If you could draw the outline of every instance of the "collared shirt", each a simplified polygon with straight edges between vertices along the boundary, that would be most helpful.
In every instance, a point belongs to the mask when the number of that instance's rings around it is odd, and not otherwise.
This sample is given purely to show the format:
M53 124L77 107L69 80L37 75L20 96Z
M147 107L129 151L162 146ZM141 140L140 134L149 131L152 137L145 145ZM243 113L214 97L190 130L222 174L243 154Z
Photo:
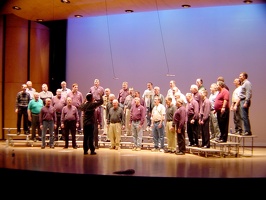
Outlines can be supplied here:
M104 93L104 88L100 86L96 87L97 86L93 86L91 87L89 92L92 93L93 97L95 100L99 100L101 98Z
M42 100L40 99L37 100L37 101L34 99L32 99L29 103L28 107L28 111L29 109L31 113L35 114L39 114L41 110L44 105Z
M72 105L68 106L70 105L67 105L62 108L61 119L61 123L64 123L66 121L74 121L79 122L79 118L78 111L76 107Z
M187 116L185 107L183 106L179 107L178 106L174 115L172 126L172 127L176 127L176 132L178 128L179 129L185 128L184 127L185 125L187 120L186 116Z
M40 125L43 125L43 121L54 121L55 124L57 121L56 112L53 106L45 106L43 107L42 107L39 117Z
M140 125L143 125L145 121L146 110L147 109L143 107L145 106L139 105L138 106L135 104L131 107L130 114L130 123L132 123L132 121L140 121Z
M154 122L159 121L163 121L166 113L165 112L165 106L160 103L157 105L156 104L152 110L152 119Z
M168 105L170 106L166 106L166 121L173 121L173 117L176 110L176 106L172 104Z
M83 96L81 92L79 91L78 91L75 93L73 93L72 91L68 93L67 96L67 97L71 97L72 101L72 105L76 106L78 109L79 107L83 102Z
M124 113L122 108L120 107L116 107L118 108L111 107L108 114L107 120L107 124L114 123L122 123L120 124L125 125Z
M52 99L52 105L56 110L57 113L61 113L63 107L66 106L66 100L65 98L61 96L61 98L59 98L56 96L55 95Z
M248 79L244 80L241 86L241 88L240 92L239 97L241 100L245 100L248 104L249 103L252 97L252 84L247 80Z
M198 102L194 99L192 99L190 103L189 101L186 105L186 110L187 116L188 116L193 119L196 120L199 118L199 106Z

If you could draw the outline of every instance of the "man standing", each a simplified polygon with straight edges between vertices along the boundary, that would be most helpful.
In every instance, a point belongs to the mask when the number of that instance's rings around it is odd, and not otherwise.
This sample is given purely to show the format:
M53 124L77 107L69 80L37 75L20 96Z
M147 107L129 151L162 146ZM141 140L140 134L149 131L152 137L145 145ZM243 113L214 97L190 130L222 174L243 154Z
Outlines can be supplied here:
M39 94L40 93L36 92L34 94L34 99L31 100L28 106L28 118L30 122L31 120L32 130L31 139L35 141L34 142L38 141L36 139L36 128L38 131L38 136L40 141L41 139L41 131L40 126L39 115L41 110L44 105L43 106L43 101L39 98Z
M67 93L67 97L71 97L72 101L72 105L73 105L78 109L79 119L79 124L81 125L81 110L79 108L80 106L83 102L83 95L78 89L78 85L77 83L73 83L72 86L72 91ZM78 133L81 134L81 127L80 125L78 128Z
M132 150L139 151L141 150L142 144L143 131L143 127L145 120L146 109L140 103L140 99L139 97L135 97L134 99L135 103L132 106L130 110L130 122L129 126L131 127L133 139L134 146Z
M78 148L76 142L76 128L79 127L79 118L78 111L76 107L72 105L72 101L71 97L67 97L67 105L62 108L61 119L60 118L61 123L61 127L64 131L65 144L64 149L67 149L69 145L69 132L71 133L72 141L72 147L73 149L77 149Z
M242 131L243 122L242 118L241 109L239 103L236 107L236 111L234 108L235 105L238 101L241 88L241 83L239 79L240 78L235 78L233 84L234 82L235 88L232 95L232 101L230 110L233 112L233 116L234 126L235 132L234 130L233 134L237 134L241 135L243 130Z
M114 99L112 102L113 105L108 112L107 121L107 123L109 127L109 135L111 143L110 149L112 149L119 150L120 148L121 137L122 129L126 128L125 127L125 119L123 110L124 109L119 106L119 103L117 99Z
M184 104L183 100L181 99L177 99L176 102L176 110L173 117L172 130L173 131L174 129L177 135L177 137L176 138L178 146L178 150L176 150L176 155L185 155L186 147L185 142L185 138L186 122L187 116L186 109L183 104Z
M17 135L20 135L21 131L21 122L23 116L23 124L24 134L28 135L29 134L28 117L27 108L28 110L28 105L30 101L30 94L26 92L27 86L26 84L22 84L21 88L23 89L21 91L17 93L16 100L16 107L15 111L17 114Z
M160 152L164 152L164 139L165 133L164 135L165 128L164 124L165 118L165 107L164 105L160 103L160 99L157 97L155 97L154 100L154 106L152 110L152 114L151 117L152 121L151 124L153 136L154 146L155 147L151 150L154 152L158 152L160 147Z
M234 107L235 111L237 108L237 106L239 103L241 108L243 121L244 127L244 133L243 131L242 135L252 135L249 117L249 109L251 105L252 91L252 86L251 82L246 78L248 78L248 74L246 72L242 72L239 76L239 80L241 81L241 89L239 95L239 99L237 103L236 103Z
M56 128L56 124L57 120L55 108L50 104L52 104L52 100L50 98L46 98L45 101L45 105L46 106L42 107L39 117L40 125L40 127L42 131L42 144L41 149L44 149L45 147L45 140L47 131L49 128L49 144L50 148L54 148L54 129Z
M59 133L59 129L61 126L61 113L63 108L66 104L66 98L62 96L62 91L61 89L57 89L56 94L56 95L52 97L52 106L55 108L57 117L57 127L55 129L55 134L54 132L55 136L54 134L55 137L55 141L59 140L58 139ZM62 135L63 136L64 136L63 132Z
M83 131L84 135L83 142L83 147L84 155L87 155L88 153L89 148L91 156L96 154L95 149L94 142L94 138L95 118L95 109L103 104L103 100L102 96L98 101L94 100L92 93L87 93L85 102L80 105L80 110L83 111L84 114L83 119Z
M219 92L215 100L215 104L214 105L215 111L217 114L217 118L220 131L220 136L218 140L215 141L221 143L223 142L227 142L228 135L229 117L230 113L229 104L229 92L225 87L225 85L223 81L217 81L218 90Z

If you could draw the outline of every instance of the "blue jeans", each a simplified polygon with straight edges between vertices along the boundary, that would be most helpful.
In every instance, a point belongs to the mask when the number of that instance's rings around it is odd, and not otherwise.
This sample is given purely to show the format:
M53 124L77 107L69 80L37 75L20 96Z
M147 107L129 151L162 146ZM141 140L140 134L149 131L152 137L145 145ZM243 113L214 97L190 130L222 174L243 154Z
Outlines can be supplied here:
M132 133L134 146L137 147L141 148L142 144L143 130L142 126L140 129L139 127L140 121L132 121L131 129Z
M163 122L161 128L158 127L160 123L158 121L157 123L155 122L153 127L152 130L153 136L154 146L157 150L158 149L160 144L160 148L163 149L164 147L164 124Z
M249 102L248 107L244 107L245 100L241 100L240 103L241 110L242 112L242 116L244 128L244 132L252 133L251 132L251 130L249 116L249 110L250 104Z
M50 133L49 140L49 144L50 148L52 146L54 146L54 121L43 121L42 137L42 147L45 147L45 143L46 133L49 128L49 135Z

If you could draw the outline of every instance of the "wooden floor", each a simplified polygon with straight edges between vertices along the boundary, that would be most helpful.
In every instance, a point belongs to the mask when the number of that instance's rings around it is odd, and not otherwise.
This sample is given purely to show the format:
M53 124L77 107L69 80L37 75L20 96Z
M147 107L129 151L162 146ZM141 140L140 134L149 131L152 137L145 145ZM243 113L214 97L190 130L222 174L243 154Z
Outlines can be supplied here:
M203 178L254 178L266 176L266 148L254 148L253 156L243 156L237 157L231 156L225 157L210 156L206 157L195 154L177 155L169 153L155 152L151 152L150 150L134 151L126 147L116 150L111 150L106 147L96 149L97 155L83 155L83 151L82 147L77 149L59 147L42 149L38 146L34 147L25 147L24 145L6 146L5 141L0 141L0 168L27 170L64 173L84 174L107 175L113 175L113 171L132 169L136 170L133 176L158 177L180 177Z
M194 179L208 179L217 180L230 178L231 179L260 179L265 180L266 174L266 148L253 147L253 156L241 156L237 157L231 156L225 157L211 156L205 157L200 155L187 153L186 155L177 155L168 153L156 152L151 152L150 150L134 151L126 147L119 150L111 150L106 147L102 147L96 150L97 155L83 155L83 148L73 149L65 149L61 146L54 149L47 148L42 150L39 146L34 147L21 145L11 146L7 146L5 141L0 141L0 177L4 177L21 176L30 173L47 176L47 174L51 174L55 177L59 175L69 175L97 176L98 181L102 177L128 177L143 178L140 180L148 180L152 182L156 177L162 180L165 178L184 180L184 178ZM134 169L135 173L130 175L126 174L114 174L114 172L129 169Z

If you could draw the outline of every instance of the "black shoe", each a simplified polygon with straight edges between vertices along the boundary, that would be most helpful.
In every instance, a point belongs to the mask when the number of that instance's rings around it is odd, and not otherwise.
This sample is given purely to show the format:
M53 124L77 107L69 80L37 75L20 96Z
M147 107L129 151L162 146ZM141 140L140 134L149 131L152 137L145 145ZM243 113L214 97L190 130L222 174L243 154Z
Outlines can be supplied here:
M227 141L220 140L215 141L218 143L225 143Z
M68 147L63 147L63 149L68 149Z
M73 148L73 149L77 149L79 147L76 146L74 147Z
M33 141L36 142L37 142L36 138L34 138Z
M88 153L89 152L84 152L84 155L87 155Z
M17 135L20 135L22 133L18 132L17 131Z
M90 155L96 155L96 152L91 152Z
M185 153L181 151L174 153L177 155L185 155Z
M195 147L199 147L198 146L197 144L195 144L191 146Z
M50 148L54 149L54 146L52 146L54 145L50 146Z
M29 131L25 131L24 133L25 135L29 135Z
M243 135L241 136L249 136L253 134L250 132L246 132L241 134Z
M200 148L206 149L211 147L205 146L204 146Z

